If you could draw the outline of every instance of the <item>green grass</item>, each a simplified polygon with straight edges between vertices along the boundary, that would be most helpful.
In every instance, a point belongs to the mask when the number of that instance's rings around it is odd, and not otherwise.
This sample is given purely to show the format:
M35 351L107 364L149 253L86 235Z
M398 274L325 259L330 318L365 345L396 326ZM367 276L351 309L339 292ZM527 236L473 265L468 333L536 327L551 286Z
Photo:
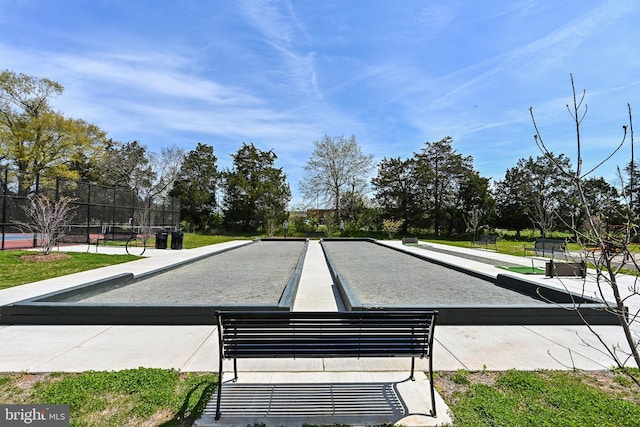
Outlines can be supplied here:
M91 371L77 374L67 373L31 375L23 373L19 374L0 374L0 399L3 403L68 404L70 409L71 426L133 426L144 425L178 426L191 425L202 413L206 404L214 390L217 376L213 374L180 373L174 370L140 368L113 372L99 372Z
M461 370L454 372L437 373L436 383L438 390L452 412L455 427L500 426L547 426L580 427L597 426L636 427L640 418L640 390L618 372L541 371L472 372ZM9 404L68 404L70 408L71 426L188 426L201 416L205 406L215 391L216 374L182 373L174 370L139 368L114 372L97 371L43 374L9 373L0 374L0 401Z
M524 247L532 248L535 240L527 240L523 239L519 240L505 239L498 239L496 243L498 253L500 253L517 256L524 257ZM470 248L471 244L470 240L452 240L444 238L442 239L428 238L421 241L425 241L460 247ZM581 246L575 243L567 243L567 250L572 251L581 251ZM494 249L491 245L488 249ZM528 252L529 256L533 252Z
M640 418L640 394L637 388L616 384L611 375L596 377L584 373L567 371L551 371L527 372L514 370L497 374L477 373L472 377L464 372L449 373L448 378L454 391L446 392L444 397L453 413L454 426L474 427L478 426L562 426L566 427L605 426L638 426ZM445 378L439 375L439 388L441 388Z
M543 275L546 273L546 269L539 267L517 266L496 266L499 268L518 273L522 274L526 274Z
M73 252L65 253L68 257L61 259L55 259L57 252L51 252L52 261L30 261L24 258L25 255L33 255L39 252L19 250L21 251L0 251L0 290L22 284L34 282L64 275L89 270L139 259L140 257L125 254L121 255L114 255Z
M231 236L215 235L205 235L190 233L185 233L183 243L183 249L190 249L210 245L236 240L246 240L250 238L246 237Z
M524 248L527 244L531 245L532 244L525 241L508 240L498 239L496 243L498 253L520 256L524 256ZM429 238L420 241L430 242L453 246L467 248L471 248L471 240L452 240L444 238L441 239Z

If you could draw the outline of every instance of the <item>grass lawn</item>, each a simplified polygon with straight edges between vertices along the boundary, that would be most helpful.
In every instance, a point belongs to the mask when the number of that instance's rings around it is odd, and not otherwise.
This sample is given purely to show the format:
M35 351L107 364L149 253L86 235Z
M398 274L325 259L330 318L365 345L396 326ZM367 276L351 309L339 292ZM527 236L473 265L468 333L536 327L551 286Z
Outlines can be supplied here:
M113 372L55 373L49 374L8 373L0 374L0 402L12 404L69 404L70 410L71 426L121 427L126 426L190 426L203 412L204 408L215 388L217 376L213 374L180 373L174 370L140 368Z
M29 283L78 272L131 261L142 258L132 255L111 255L81 252L76 252L63 253L53 252L46 256L35 256L39 252L29 251L19 251L9 250L0 252L0 289L4 289L22 284Z
M248 237L229 236L215 235L204 235L189 233L185 233L184 237L183 246L184 249L189 249L231 241L236 240L248 240Z
M436 388L453 412L454 426L463 427L488 426L544 426L583 427L594 426L637 427L640 419L640 391L624 376L609 372L542 371L527 372L514 370L505 372L472 372L462 371L437 373ZM71 426L188 426L201 416L205 405L215 391L216 374L180 373L174 370L140 368L113 372L55 373L47 374L12 373L0 374L0 403L70 404ZM260 426L260 419L253 426Z
M497 247L497 252L500 253L517 256L524 257L524 247L531 248L535 245L533 241L515 240L498 239L496 243ZM430 242L466 248L471 248L471 242L468 240L458 240L436 239L431 238L422 240L420 241ZM578 243L567 243L567 250L579 252L583 249ZM637 244L633 244L629 246L630 251L637 252L640 250ZM531 255L533 253L529 251L527 255ZM489 249L493 249L491 245Z
M465 371L438 373L436 383L437 389L453 413L454 426L466 427L485 426L544 426L583 427L592 426L631 427L640 425L640 390L626 376L609 372L548 371L529 372L512 370L505 372L478 372L472 373Z
M530 247L533 243L522 241L517 241L498 239L496 243L497 248L497 252L511 255L520 256L524 255L524 246ZM447 245L466 248L471 248L472 246L470 240L457 240L439 239L429 238L427 239L421 239L421 241L430 242ZM492 246L490 249L494 249Z

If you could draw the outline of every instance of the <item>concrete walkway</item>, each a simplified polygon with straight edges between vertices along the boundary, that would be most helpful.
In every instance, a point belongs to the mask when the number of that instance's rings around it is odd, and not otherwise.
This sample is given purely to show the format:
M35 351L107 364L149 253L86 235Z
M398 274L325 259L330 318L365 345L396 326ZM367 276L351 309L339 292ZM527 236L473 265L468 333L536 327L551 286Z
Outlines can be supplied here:
M33 372L103 370L117 370L141 367L173 368L183 371L218 371L217 333L214 326L52 326L0 325L0 372ZM599 370L611 368L612 363L592 333L582 326L437 326L434 350L434 371L477 370L505 370L570 369ZM346 387L358 384L387 385L397 392L398 400L407 408L406 414L424 414L428 413L429 391L427 377L421 376L414 382L407 382L409 359L357 359L239 360L240 379L237 384L264 385L276 393L279 387L290 386L301 395L314 396L332 383ZM0 305L124 272L142 274L162 267L245 243L239 241L190 250L148 250L147 259L21 286L0 291ZM337 310L341 308L318 241L310 241L294 310ZM262 421L268 425L300 425L304 422L359 424L347 415L319 420L302 413L289 417L266 416L260 412L266 408L253 408L258 412L248 420L241 417L224 417L216 424L208 414L197 425L243 425ZM414 426L443 424L449 421L446 406L438 396L438 419L420 415L399 417L397 413L386 416L387 422L362 417L363 422L374 424L386 422ZM385 243L441 259L445 259L475 270L496 274L504 272L489 264L417 247L403 247L399 241ZM462 254L489 257L495 260L524 265L543 264L544 259L513 257L482 250L432 246L436 249L444 249ZM622 328L614 326L596 326L596 330L607 343L626 346ZM538 278L548 285L554 283L559 287L582 287L582 281L578 279L563 280ZM122 254L123 248L100 248L99 252L114 251ZM356 393L351 399L364 408L368 402L358 402ZM418 361L418 370L427 368L424 361ZM230 363L225 363L225 371L232 367ZM309 389L308 384L316 384L317 388ZM216 409L208 407L207 414ZM632 305L640 307L634 299Z

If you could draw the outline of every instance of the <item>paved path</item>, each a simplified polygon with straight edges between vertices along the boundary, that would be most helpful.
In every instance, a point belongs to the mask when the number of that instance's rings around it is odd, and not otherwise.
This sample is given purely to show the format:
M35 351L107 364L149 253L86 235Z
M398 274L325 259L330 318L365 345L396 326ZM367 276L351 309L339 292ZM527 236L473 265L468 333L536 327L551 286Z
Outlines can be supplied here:
M31 372L103 370L117 370L141 367L175 368L184 371L218 371L217 333L214 326L52 326L0 325L0 372ZM601 370L611 367L612 363L600 350L600 344L584 326L438 326L436 330L436 342L434 348L434 370L439 371L471 370L546 369L570 369ZM409 360L392 359L364 359L243 360L239 362L240 384L266 384L274 388L286 383L302 385L344 382L348 384L371 383L393 384L398 390L400 398L412 414L425 414L428 410L428 383L425 376L414 382L407 382ZM149 250L148 259L76 274L0 291L0 304L16 301L122 272L142 274L172 263L184 262L190 258L225 249L246 242L232 242L193 250ZM318 241L310 241L301 278L299 293L294 305L294 310L338 310L341 305L334 288ZM408 250L451 261L478 271L498 273L493 265L417 247L402 247ZM525 265L545 263L540 259L513 257L475 249L445 247L449 251L459 251L464 254L491 258L495 260ZM417 415L392 420L405 425L432 425L448 421L446 406L438 396L438 419ZM599 326L594 328L610 344L625 343L621 328L614 326ZM254 418L252 422L267 422L274 425L296 425L314 420L302 415L293 419ZM240 418L223 418L217 423L205 416L198 425L247 425ZM548 285L553 283L561 287L579 288L583 285L576 279L541 279ZM418 370L427 368L423 361L418 361ZM327 422L338 423L342 420L333 416ZM122 249L100 248L100 251L117 251ZM400 241L385 244L401 247ZM640 306L635 300L631 302L635 308Z
M324 260L323 250L318 241L310 241L300 279L299 288L293 306L293 311L336 311L345 309L338 295L337 290L333 284L331 275L326 264L317 260Z

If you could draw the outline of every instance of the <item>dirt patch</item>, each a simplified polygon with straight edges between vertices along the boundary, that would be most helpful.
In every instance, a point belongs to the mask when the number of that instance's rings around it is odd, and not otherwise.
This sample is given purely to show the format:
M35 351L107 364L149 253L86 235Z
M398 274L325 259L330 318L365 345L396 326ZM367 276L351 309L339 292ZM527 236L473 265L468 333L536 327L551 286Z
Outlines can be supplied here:
M465 392L473 384L484 384L490 386L494 385L499 372L481 371L483 372L465 372L461 375L460 372L439 372L436 374L435 383L437 389L444 401L450 404L456 402L461 394Z
M22 260L28 262L51 262L71 258L70 254L55 252L57 253L50 253L45 255L41 253L36 253L23 255L19 257Z

